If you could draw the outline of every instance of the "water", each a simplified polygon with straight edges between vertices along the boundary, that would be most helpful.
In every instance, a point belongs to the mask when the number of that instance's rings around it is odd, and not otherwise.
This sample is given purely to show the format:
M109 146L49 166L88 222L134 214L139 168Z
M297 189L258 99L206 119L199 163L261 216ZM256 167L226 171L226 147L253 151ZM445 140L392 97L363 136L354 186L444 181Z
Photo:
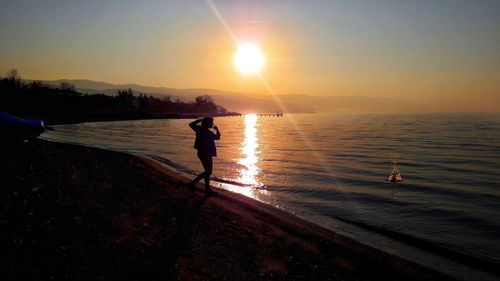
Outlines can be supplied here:
M215 162L214 175L224 188L242 193L369 244L400 254L405 251L400 244L408 245L463 264L471 264L491 272L500 261L500 114L428 114L398 115L370 114L360 115L314 114L288 114L283 118L255 116L216 118L215 123L221 129L222 139L217 143L219 156ZM190 175L202 170L193 147L194 133L188 126L189 120L148 120L93 123L57 126L56 131L46 133L42 137L53 140L83 144L127 152L152 158ZM399 184L391 184L385 181L393 168L394 160L404 180ZM397 241L388 243L378 239L365 238L371 234Z

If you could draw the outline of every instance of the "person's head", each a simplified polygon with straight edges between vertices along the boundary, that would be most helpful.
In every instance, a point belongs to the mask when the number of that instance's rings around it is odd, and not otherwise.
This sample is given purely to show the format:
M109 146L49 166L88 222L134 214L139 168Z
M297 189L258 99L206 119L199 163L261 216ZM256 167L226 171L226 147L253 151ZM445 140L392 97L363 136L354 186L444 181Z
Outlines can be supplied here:
M214 124L213 119L212 117L205 117L202 119L201 126L207 128L212 128Z

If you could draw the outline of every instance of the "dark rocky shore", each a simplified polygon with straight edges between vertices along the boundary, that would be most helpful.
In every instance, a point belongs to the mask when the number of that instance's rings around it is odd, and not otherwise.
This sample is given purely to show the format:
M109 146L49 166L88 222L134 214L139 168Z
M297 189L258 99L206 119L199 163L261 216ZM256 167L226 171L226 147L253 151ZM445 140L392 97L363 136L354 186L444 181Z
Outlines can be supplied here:
M201 191L193 195L181 183L185 179L154 162L122 153L79 146L33 140L26 143L3 143L0 150L2 158L0 177L0 280L7 280L419 280L452 280L447 276L366 246L276 209L240 195L222 191L216 197L205 197Z

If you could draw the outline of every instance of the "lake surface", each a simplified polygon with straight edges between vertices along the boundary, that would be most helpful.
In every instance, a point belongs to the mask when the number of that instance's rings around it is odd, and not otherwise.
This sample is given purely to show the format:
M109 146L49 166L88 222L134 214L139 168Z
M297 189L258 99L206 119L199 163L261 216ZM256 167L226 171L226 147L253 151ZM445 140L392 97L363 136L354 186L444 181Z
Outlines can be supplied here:
M390 248L396 254L406 253L398 245L405 244L463 264L495 268L500 261L500 114L420 114L408 115L386 114L289 114L282 118L254 116L216 118L215 123L221 130L222 138L217 143L219 157L215 160L214 177L220 182L219 186L252 197L280 208L313 222L377 247ZM56 131L46 133L41 137L52 140L82 144L122 151L155 159L191 176L202 170L193 148L194 133L188 126L189 120L145 120L78 124L56 126ZM390 184L386 180L393 168L395 161L404 181L399 184ZM365 239L371 233L397 242L382 242L383 238Z

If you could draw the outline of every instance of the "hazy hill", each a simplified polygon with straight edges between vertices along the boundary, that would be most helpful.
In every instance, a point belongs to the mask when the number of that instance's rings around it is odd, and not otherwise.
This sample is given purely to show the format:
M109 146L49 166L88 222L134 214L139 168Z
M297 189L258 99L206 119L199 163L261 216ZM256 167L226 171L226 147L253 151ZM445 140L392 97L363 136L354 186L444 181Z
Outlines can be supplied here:
M429 107L423 104L419 104L414 101L399 98L381 97L349 96L321 96L299 95L281 95L281 99L291 103L301 104L304 108L310 108L315 112L415 112L430 111Z
M157 96L170 96L172 100L178 99L186 101L192 101L196 96L205 95L209 95L213 97L216 103L224 107L230 111L245 113L256 112L276 112L277 110L284 111L283 108L288 109L288 112L311 112L313 110L304 106L288 102L285 102L285 107L280 107L276 101L269 97L252 95L245 93L240 93L210 89L179 89L163 87L152 87L135 84L114 84L96 81L79 79L72 80L66 79L49 81L41 81L51 85L57 86L63 83L69 83L74 85L78 91L91 94L98 93L102 93L110 95L115 95L121 90L130 88L134 91Z
M89 80L57 80L53 81L42 81L53 85L59 85L63 82L69 83L74 85L78 91L89 93L102 93L110 95L115 95L119 90L131 88L134 91L157 96L169 96L173 99L180 99L186 101L193 100L195 96L206 95L211 95L217 103L230 111L234 111L243 113L256 112L274 112L278 111L285 112L409 112L432 111L433 109L421 104L408 100L394 98L380 97L350 96L322 96L300 95L279 95L275 97L270 96L256 95L209 89L179 89L163 87L152 87L135 84L114 84Z

